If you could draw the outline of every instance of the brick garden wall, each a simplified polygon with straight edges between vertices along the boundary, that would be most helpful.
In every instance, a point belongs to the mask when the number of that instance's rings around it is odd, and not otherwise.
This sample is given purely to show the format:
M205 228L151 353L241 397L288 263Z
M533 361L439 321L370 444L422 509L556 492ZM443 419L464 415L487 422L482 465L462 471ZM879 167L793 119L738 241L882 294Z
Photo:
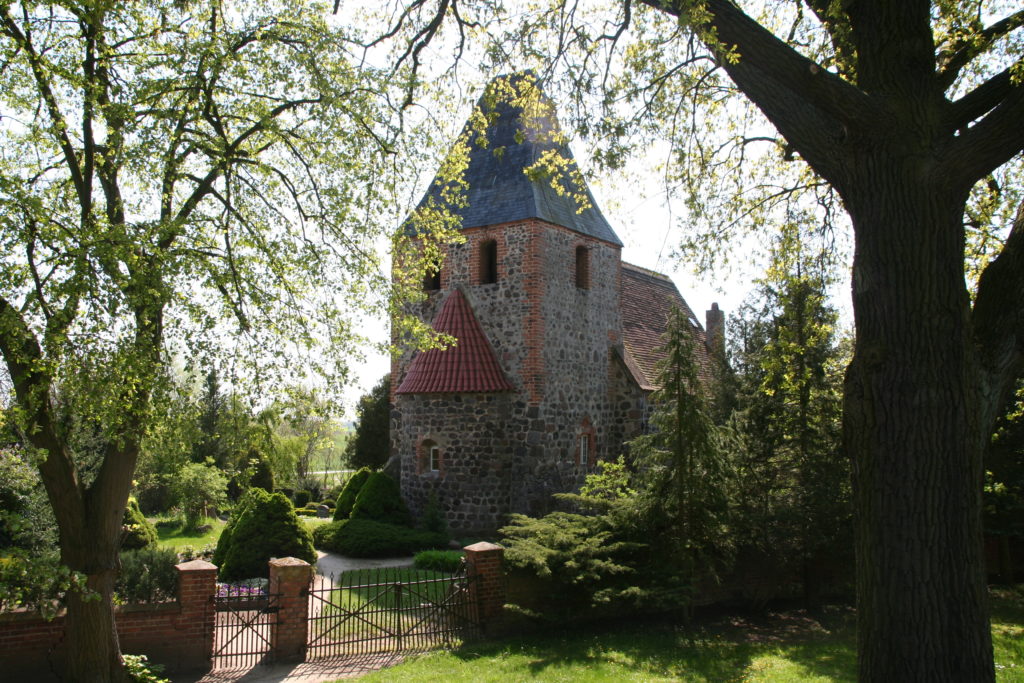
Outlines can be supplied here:
M121 607L115 613L121 651L126 654L146 654L150 661L166 665L168 671L188 671L208 668L212 646L214 610L213 599L216 588L216 566L197 560L177 565L179 576L178 600L172 603ZM62 671L65 652L63 641L64 617L60 616L48 622L33 612L0 613L0 677L4 680L42 680L48 673Z

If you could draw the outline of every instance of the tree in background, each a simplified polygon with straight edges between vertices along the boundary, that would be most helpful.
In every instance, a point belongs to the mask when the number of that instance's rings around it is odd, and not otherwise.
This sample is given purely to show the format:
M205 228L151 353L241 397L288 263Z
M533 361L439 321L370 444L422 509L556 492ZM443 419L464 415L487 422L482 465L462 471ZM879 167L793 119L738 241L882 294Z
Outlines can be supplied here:
M5 86L0 93L0 118L18 124L0 127L0 273L0 350L14 389L13 419L20 439L39 471L57 522L62 563L87 577L85 589L66 595L67 668L76 681L121 681L125 676L114 625L111 597L124 511L144 435L152 421L154 392L174 351L194 360L230 354L240 387L282 376L321 376L328 387L339 388L360 336L351 321L403 305L423 271L405 234L393 234L405 188L431 142L415 133L391 104L407 76L400 72L383 74L350 57L343 47L355 31L325 19L323 6L306 0L194 3L167 0L158 3L22 2L0 6L0 42ZM418 220L419 243L429 243L451 225L441 208ZM396 279L382 270L373 245L387 235L400 255Z
M390 452L390 374L385 374L369 393L360 398L356 408L357 418L355 433L348 441L345 452L349 467L355 469L361 468L380 469L387 462Z
M733 487L730 455L723 446L721 435L711 416L707 396L708 388L700 384L693 352L695 322L681 309L673 309L669 315L664 343L660 350L665 356L657 365L658 389L649 397L652 403L651 432L629 442L630 455L641 481L637 506L651 537L659 539L668 562L662 563L679 582L679 588L690 596L699 581L717 577L717 572L728 564L733 544L729 531L730 497Z
M183 466L176 474L172 482L175 503L182 511L185 520L184 529L196 530L206 517L212 514L227 501L226 491L228 480L221 470L211 463L190 463Z
M1024 547L1024 380L1019 380L1016 391L1007 404L1007 408L997 422L997 428L986 455L985 464L984 514L985 531L996 544L997 556L995 565L988 568L990 574L997 574L1001 583L1012 584L1017 576L1016 569L1024 558L1014 554L1014 550Z
M837 311L826 301L831 269L823 252L808 254L799 231L784 231L774 245L769 270L748 302L741 308L732 324L731 362L736 384L737 427L743 444L737 464L739 473L738 516L744 529L742 542L803 576L805 597L814 597L822 563L852 567L852 508L848 464L841 449L841 411L842 373L848 361L837 340Z

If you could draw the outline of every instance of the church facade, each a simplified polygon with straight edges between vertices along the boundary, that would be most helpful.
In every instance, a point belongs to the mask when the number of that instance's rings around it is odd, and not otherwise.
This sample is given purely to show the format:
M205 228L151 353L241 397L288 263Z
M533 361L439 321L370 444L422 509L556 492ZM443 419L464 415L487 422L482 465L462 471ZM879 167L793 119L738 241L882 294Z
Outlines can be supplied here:
M483 100L480 105L491 119L486 140L473 142L467 174L467 206L460 209L464 243L448 246L439 276L426 280L427 298L414 312L437 330L457 338L451 349L404 353L392 362L391 449L400 464L401 491L414 514L421 514L431 497L435 497L452 531L462 534L489 534L502 525L509 513L543 514L552 508L552 494L574 490L601 459L618 457L626 441L646 429L647 397L655 387L654 368L668 310L678 306L689 314L698 343L698 365L710 374L707 340L721 337L722 315L716 305L708 314L708 336L668 277L622 262L620 241L585 187L580 189L591 205L581 212L576 198L554 192L550 183L525 172L546 150L555 147L572 163L570 151L536 130L557 128L552 115L539 125L517 105Z

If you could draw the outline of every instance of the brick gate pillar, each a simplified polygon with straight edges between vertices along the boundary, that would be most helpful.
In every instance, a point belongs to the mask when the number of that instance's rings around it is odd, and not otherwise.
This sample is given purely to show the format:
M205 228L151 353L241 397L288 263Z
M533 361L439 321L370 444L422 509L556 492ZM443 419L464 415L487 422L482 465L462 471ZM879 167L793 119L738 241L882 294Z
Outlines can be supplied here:
M175 565L178 575L178 600L181 612L178 621L178 628L186 633L179 651L177 666L182 669L209 668L212 659L214 638L215 604L217 566L199 559Z
M486 629L487 624L500 614L506 598L506 586L503 568L503 560L504 550L502 546L486 542L480 542L464 548L466 561L470 595L482 627Z
M278 608L275 628L271 628L270 641L270 655L279 661L291 661L303 659L306 651L308 628L308 589L314 568L303 560L291 557L271 559L269 563L269 595L277 595Z

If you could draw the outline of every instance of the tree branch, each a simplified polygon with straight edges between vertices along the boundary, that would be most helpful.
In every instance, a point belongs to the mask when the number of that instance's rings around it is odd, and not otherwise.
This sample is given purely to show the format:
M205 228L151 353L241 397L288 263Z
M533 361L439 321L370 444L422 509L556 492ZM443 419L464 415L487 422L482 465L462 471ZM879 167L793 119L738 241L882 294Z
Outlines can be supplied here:
M972 312L974 339L983 370L987 376L986 395L982 397L984 421L982 425L982 434L989 434L998 412L1003 407L1024 364L1024 311L1019 304L1024 298L1024 201L1019 207L1009 235L999 256L986 267L979 280L977 296Z
M942 67L938 73L938 81L943 90L949 89L962 70L971 60L985 52L995 42L1011 32L1024 25L1024 10L1020 10L983 30L979 35L963 38L948 51L940 52L939 61Z
M1024 150L1024 109L1024 83L1011 86L1004 99L976 124L954 139L943 155L943 160L936 169L939 177L949 176L955 186L962 184L971 185Z
M1014 87L1012 81L1011 74L1013 67L1009 67L986 81L951 104L944 115L943 129L948 133L952 133L965 127L991 110L1004 100Z

